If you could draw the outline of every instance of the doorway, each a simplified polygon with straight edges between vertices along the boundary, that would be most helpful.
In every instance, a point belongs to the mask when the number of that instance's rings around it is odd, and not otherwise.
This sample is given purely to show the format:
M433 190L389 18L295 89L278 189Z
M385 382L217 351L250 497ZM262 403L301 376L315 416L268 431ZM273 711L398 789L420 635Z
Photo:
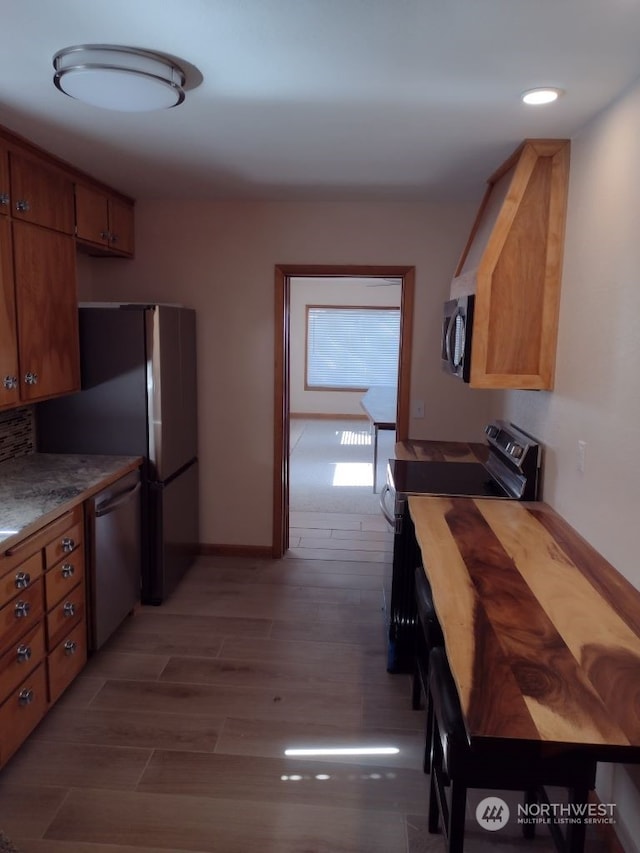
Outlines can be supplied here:
M415 278L415 268L408 266L370 266L280 265L275 268L275 327L276 331L274 363L275 367L274 398L274 473L272 550L274 558L281 557L289 547L289 481L291 379L290 375L291 335L291 280L298 277L342 277L397 278L400 282L401 291L400 306L400 345L399 349L396 428L397 440L405 440L408 436L412 331Z

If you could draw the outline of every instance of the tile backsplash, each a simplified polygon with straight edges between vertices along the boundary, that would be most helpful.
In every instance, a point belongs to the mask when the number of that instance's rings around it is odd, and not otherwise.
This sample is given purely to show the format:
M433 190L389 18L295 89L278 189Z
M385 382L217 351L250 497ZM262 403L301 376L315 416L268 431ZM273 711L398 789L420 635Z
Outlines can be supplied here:
M34 412L32 407L24 407L0 413L0 462L6 461L13 458L29 454L34 452L35 438Z

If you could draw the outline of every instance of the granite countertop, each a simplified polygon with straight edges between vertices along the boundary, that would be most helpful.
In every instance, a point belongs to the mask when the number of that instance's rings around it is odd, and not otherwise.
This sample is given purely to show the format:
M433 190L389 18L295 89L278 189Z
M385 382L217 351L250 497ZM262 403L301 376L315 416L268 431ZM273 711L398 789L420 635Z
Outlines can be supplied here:
M77 454L52 454L35 453L0 463L0 549L4 550L58 516L97 493L142 463L142 457Z

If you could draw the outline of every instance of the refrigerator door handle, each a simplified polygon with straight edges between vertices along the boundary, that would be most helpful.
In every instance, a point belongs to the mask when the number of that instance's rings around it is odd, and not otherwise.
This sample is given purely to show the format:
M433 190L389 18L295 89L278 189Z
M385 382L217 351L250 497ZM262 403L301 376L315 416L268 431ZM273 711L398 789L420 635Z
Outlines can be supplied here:
M112 498L96 506L95 511L95 517L98 518L106 515L116 510L119 506L127 501L141 489L141 483L137 482L134 486L123 491L117 494Z

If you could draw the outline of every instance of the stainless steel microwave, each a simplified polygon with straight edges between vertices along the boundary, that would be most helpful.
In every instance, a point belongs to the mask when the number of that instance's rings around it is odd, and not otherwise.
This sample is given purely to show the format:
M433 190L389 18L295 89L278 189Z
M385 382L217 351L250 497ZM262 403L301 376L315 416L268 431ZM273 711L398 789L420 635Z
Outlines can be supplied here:
M468 383L470 376L471 348L471 338L473 323L474 295L467 295L446 302L444 306L441 347L442 368L448 373Z

